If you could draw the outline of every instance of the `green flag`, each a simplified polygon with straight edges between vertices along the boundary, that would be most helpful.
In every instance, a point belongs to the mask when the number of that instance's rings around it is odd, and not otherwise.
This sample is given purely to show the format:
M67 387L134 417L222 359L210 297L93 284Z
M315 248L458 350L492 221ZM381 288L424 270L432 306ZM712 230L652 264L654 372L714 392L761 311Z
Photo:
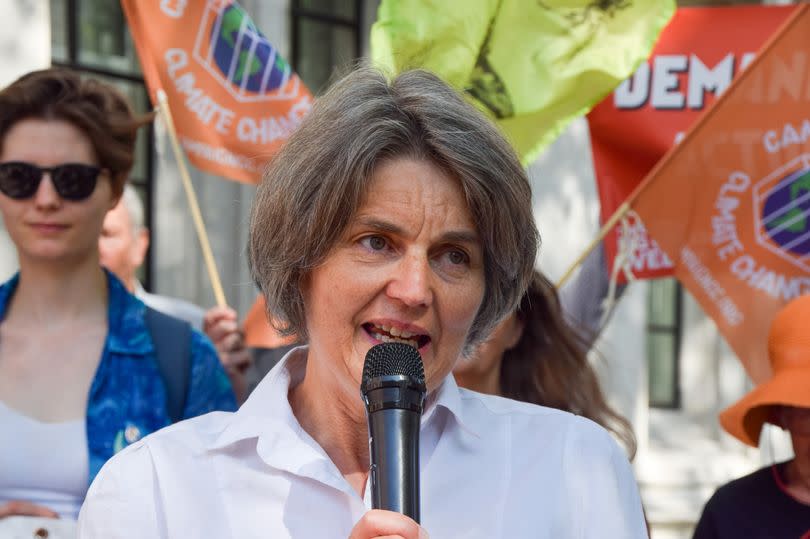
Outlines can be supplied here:
M659 34L676 10L673 0L383 0L371 32L371 55L375 65L395 73L410 68L421 67L434 72L456 88L463 90L474 104L493 118L513 144L524 164L529 164L574 118L586 113L634 71L650 52Z

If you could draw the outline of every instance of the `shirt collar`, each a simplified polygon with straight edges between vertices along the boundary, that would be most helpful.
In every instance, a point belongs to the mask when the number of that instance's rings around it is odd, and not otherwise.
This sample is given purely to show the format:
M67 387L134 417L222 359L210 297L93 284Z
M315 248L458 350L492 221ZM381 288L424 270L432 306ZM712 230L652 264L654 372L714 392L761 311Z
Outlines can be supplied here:
M239 441L254 438L276 439L291 434L299 438L299 431L303 431L293 413L288 398L289 389L301 381L306 363L307 346L301 346L290 350L266 376L252 392L246 402L231 417L229 422L209 449L218 449Z
M128 291L120 280L109 271L105 269L108 285L108 335L107 346L111 352L128 355L146 356L154 351L151 335L145 323L145 305Z
M19 272L17 272L7 281L0 287L0 321L2 321L5 317L10 299L17 287L19 279Z
M477 438L481 437L480 433L473 429L469 421L465 421L465 416L463 412L463 405L461 397L461 392L452 374L446 376L444 380L438 388L428 397L423 418L424 422L430 421L431 417L443 409L447 411L460 429Z
M146 293L146 291L141 283L138 279L134 279L134 289L132 292L132 294L139 298L144 294Z
M322 456L326 456L320 448L302 428L293 414L288 398L289 389L299 383L303 378L306 366L307 346L300 346L291 350L264 378L237 412L231 416L231 420L208 450L215 450L243 440L258 438L257 450L261 453L261 446L268 442L272 445L288 440L306 441L309 446L316 446ZM428 397L422 421L423 425L431 421L432 417L443 410L451 415L460 429L476 437L481 437L463 420L463 406L459 389L452 375L448 375L439 387ZM291 458L303 461L314 456L301 451L300 446L295 443L289 454L277 446L272 453L276 455L288 454L284 457L286 462ZM272 465L276 464L263 456L263 459Z

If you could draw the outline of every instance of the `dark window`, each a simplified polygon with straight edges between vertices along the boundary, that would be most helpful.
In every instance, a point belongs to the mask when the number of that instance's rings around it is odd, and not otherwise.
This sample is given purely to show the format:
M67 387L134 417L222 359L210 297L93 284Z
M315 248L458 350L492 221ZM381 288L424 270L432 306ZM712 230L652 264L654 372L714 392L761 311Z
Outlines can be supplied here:
M649 405L653 407L668 408L680 408L680 365L679 360L681 328L682 289L676 279L659 279L650 282L649 291L647 321L647 341Z
M292 0L292 53L291 64L303 81L315 95L325 90L336 68L345 68L361 56L361 25L363 10L363 0Z
M50 0L52 61L53 65L70 68L112 84L117 87L126 95L137 112L142 113L149 111L151 106L133 43L119 2L108 0ZM135 163L130 178L131 183L141 195L145 209L145 224L153 234L152 205L153 165L152 160L154 143L152 125L140 129L137 142ZM151 253L147 253L147 262L139 269L139 277L148 290L151 284Z

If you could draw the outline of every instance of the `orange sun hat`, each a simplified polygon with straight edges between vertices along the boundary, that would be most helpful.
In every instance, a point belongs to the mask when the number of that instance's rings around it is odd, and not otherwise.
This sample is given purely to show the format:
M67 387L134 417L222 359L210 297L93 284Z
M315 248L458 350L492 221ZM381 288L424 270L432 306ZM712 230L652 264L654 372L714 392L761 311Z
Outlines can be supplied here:
M803 295L793 300L780 310L772 322L768 338L768 355L772 371L771 378L756 387L735 404L720 413L719 419L722 426L727 432L748 445L757 447L763 423L769 420L772 408L776 405L783 405L810 408L810 295Z

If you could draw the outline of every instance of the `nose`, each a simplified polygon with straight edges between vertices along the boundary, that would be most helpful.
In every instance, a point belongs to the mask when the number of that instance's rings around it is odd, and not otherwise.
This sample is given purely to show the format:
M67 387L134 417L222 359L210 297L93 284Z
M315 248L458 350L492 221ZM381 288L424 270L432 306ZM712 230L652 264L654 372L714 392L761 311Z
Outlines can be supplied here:
M41 181L34 195L34 201L36 206L41 209L52 209L58 207L61 203L61 199L52 182L49 172L45 172Z
M417 254L408 254L401 259L395 269L387 288L388 296L403 303L409 307L426 307L432 303L433 295L431 283L431 273L430 262L426 256Z

